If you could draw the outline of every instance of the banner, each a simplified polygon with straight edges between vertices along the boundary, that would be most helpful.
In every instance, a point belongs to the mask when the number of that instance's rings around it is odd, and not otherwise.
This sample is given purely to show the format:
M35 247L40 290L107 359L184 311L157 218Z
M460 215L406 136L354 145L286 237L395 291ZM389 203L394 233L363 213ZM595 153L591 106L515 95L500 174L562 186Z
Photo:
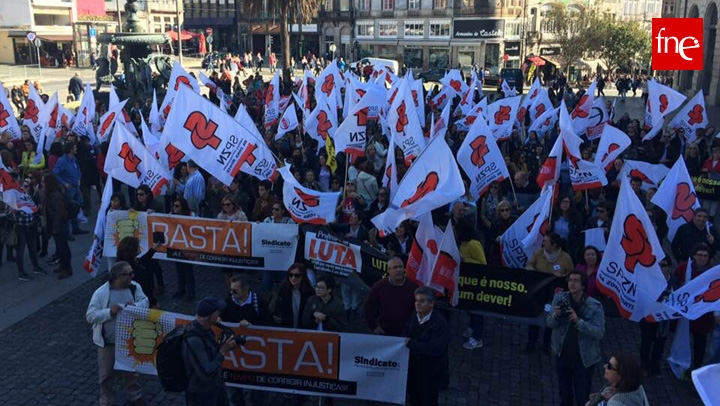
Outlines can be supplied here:
M105 256L115 257L118 242L128 234L140 239L142 252L146 251L153 244L152 233L163 232L166 242L153 257L157 259L193 263L211 266L245 269L286 270L294 262L298 239L298 229L296 224L280 224L237 222L193 217L120 211L108 212L105 239Z
M564 285L564 279L540 272L530 271L523 269L463 263L460 265L459 290L459 303L458 308L461 310L489 312L520 317L536 317L542 313L545 304L550 302L556 287Z
M384 336L251 327L247 328L231 327L236 335L246 335L247 344L235 348L225 356L222 366L226 385L268 391L367 400L405 404L409 351L405 345L405 338ZM153 375L157 375L155 361L157 349L166 334L178 326L188 324L193 320L192 316L151 309L130 306L124 308L117 317L116 330L115 369ZM213 328L214 334L219 335L219 329Z
M362 272L362 257L360 247L345 240L336 237L332 234L321 230L317 232L305 232L304 255L304 259L309 261L314 270L328 273L345 278L347 278L353 271Z
M709 201L720 201L720 179L712 179L702 176L695 176L691 178L698 198L702 201L708 200Z

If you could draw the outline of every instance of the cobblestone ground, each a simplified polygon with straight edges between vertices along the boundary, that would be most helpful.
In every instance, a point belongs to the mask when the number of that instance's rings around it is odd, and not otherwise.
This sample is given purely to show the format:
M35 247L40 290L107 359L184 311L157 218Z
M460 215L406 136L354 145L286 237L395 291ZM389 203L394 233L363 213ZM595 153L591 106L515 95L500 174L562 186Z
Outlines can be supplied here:
M96 354L89 325L84 318L86 307L92 292L101 284L102 280L92 280L48 305L24 320L0 333L0 404L8 406L53 405L61 406L97 404L98 392ZM454 313L451 319L453 338L450 346L451 386L441 397L441 404L450 406L481 405L558 405L555 374L549 357L540 352L527 356L523 352L528 327L513 322L486 318L484 348L471 351L463 350L461 333L467 324L467 318ZM650 405L700 405L700 400L693 393L691 384L677 381L666 366L660 376L646 383ZM639 343L639 330L636 324L617 319L609 319L603 349L606 358L615 351L637 354ZM214 268L195 269L198 282L198 297L209 295L223 296L226 291L222 274ZM184 404L180 395L164 393L156 377L142 376L145 398L152 405L171 405ZM167 294L160 302L163 309L192 315L194 304L186 301L169 299ZM296 401L286 399L280 394L268 394L264 404L278 406L294 406ZM169 294L173 293L176 281L173 264L163 264ZM337 401L337 405L369 405L373 402ZM601 387L601 371L596 369L593 390ZM308 397L304 405L318 404L317 398ZM129 404L120 391L119 405ZM360 333L364 328L357 323L352 328Z

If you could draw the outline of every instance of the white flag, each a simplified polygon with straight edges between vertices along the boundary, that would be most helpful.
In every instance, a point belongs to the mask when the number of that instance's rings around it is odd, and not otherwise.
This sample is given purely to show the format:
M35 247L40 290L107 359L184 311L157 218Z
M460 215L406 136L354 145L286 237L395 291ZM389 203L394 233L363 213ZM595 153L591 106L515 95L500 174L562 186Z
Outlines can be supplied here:
M97 276L102 262L104 247L106 220L106 214L110 206L113 192L113 179L111 174L109 174L102 194L101 201L95 226L93 236L93 242L85 259L83 266L86 271L93 277Z
M613 164L616 159L631 145L631 140L624 132L610 125L606 125L604 128L595 157L595 164L603 168L607 172Z
M475 200L479 199L485 192L493 182L501 182L506 178L510 177L508 170L501 152L490 130L482 118L478 120L475 120L457 153L457 161L471 181L470 188L470 192Z
M599 289L614 300L621 314L632 321L638 321L646 315L649 308L665 289L667 283L658 264L665 255L648 215L632 188L628 179L623 179L607 245L616 248L605 252L598 270L597 279Z
M0 91L0 133L8 132L13 140L21 138L21 129L13 110L12 105L8 99L4 91Z
M686 144L693 143L697 138L696 130L699 128L706 128L709 124L706 106L702 88L674 117L667 126L669 130L679 129L683 130L681 134L683 135Z
M29 85L29 95L26 101L26 105L22 119L22 125L27 126L30 130L30 132L34 139L39 142L40 135L43 129L43 121L41 116L44 110L45 105L40 96L33 85Z
M603 228L594 228L590 229L583 230L584 235L585 247L590 246L597 248L600 252L604 252L606 248L605 229Z
M655 79L650 79L647 84L648 88L648 97L646 105L646 112L644 125L645 129L650 129L642 141L651 139L662 130L664 119L666 116L681 106L686 99L686 96L667 86L660 84Z
M549 97L547 89L540 89L535 99L529 108L528 113L531 121L535 121L547 111L554 109L553 105Z
M553 109L545 111L544 113L531 123L530 127L527 129L528 134L534 131L538 136L539 139L542 139L547 132L554 128L559 118L560 107Z
M700 203L697 197L693 183L688 172L682 155L675 163L652 198L651 202L661 208L667 214L668 236L668 240L672 242L676 233L678 228L682 225L693 221L694 215L694 210L700 207Z
M580 147L583 141L574 132L569 115L562 101L560 109L560 136L563 140L565 150L569 163L568 167L573 190L579 191L604 186L607 184L605 172L600 166L588 161L582 159Z
M533 229L545 206L547 201L552 198L553 191L553 187L548 187L542 190L541 197L522 213L522 214L505 232L501 237L502 251L502 261L504 266L514 268L525 268L528 260L540 246L541 241L533 241L533 244L524 245L523 240ZM545 220L540 223L539 233L544 236L548 229L549 221Z
M550 184L556 184L560 175L560 170L563 148L563 136L558 136L551 150L539 171L537 182L541 189Z
M720 364L711 364L695 370L691 374L693 383L697 392L705 406L720 406L720 385L717 384L720 382Z
M280 87L279 70L277 70L274 77L272 78L265 91L265 108L264 125L267 130L276 124L280 115Z
M141 128L143 141L144 145L151 154L151 155L157 159L159 159L160 140L158 136L152 132L152 131L147 125L143 117L141 115Z
M513 96L515 97L503 98L487 106L487 112L485 115L488 120L488 126L497 140L503 140L509 138L515 121L520 104L522 96Z
M384 104L385 100L383 92L373 88L365 92L361 99L354 106L337 130L333 138L336 154L343 152L353 155L355 157L364 156L367 142L367 125L372 114L378 116L380 108Z
M642 181L641 188L646 191L652 187L657 187L660 183L671 170L664 165L660 164L652 164L642 161L626 160L620 173L617 179L639 177Z
M155 196L160 196L163 186L167 185L172 178L155 157L145 147L140 141L125 130L124 126L115 126L105 162L104 171L113 177L130 186L136 188L143 184L149 186Z
M539 213L534 219L531 228L527 230L527 235L523 238L522 243L526 249L537 248L541 246L543 239L547 232L548 227L551 223L551 210L553 197L554 185L549 185L540 197L541 205Z
M395 140L396 145L400 147L403 152L407 166L420 152L425 145L425 141L420 123L417 114L413 112L414 103L411 92L410 85L410 81L403 79L399 85L398 91L390 107L387 118L391 133Z
M430 287L439 292L444 294L446 292L452 306L457 306L459 301L459 292L458 288L459 274L459 269L461 261L461 257L455 237L454 228L450 222L448 222L441 242L440 249L434 263Z
M153 132L157 134L161 132L162 125L158 107L157 100L156 90L153 88L153 98L152 103L149 114L148 120L150 124L150 127Z
M186 87L180 87L170 116L165 125L163 134L168 137L172 136L172 144L223 183L229 186L236 175L241 171L263 180L276 178L277 166L272 152L262 139L256 138L252 132L223 112L208 100Z
M428 286L431 282L435 260L439 252L439 247L443 234L441 230L434 226L431 213L427 212L418 216L419 224L408 257L406 268L407 277L422 286Z
M293 104L288 106L278 124L278 128L277 133L275 136L275 140L279 140L287 133L297 128L298 126L298 120L295 107Z
M386 211L375 217L371 220L382 233L391 234L403 220L413 218L454 201L465 193L465 188L455 159L445 141L441 136L430 141L424 152L414 162L401 181Z
M283 202L290 216L299 224L305 223L321 225L327 224L335 221L335 212L341 192L333 192L325 193L304 187L297 182L290 170L290 165L278 168L278 170L284 181L283 188Z
M310 137L318 141L319 145L323 145L328 137L333 138L338 128L337 109L330 104L329 100L321 96L317 101L315 109L309 115L304 117L304 130Z
M587 139L592 140L599 138L602 134L605 127L608 126L611 120L610 111L608 111L607 105L603 97L595 99L595 100L587 118L586 119L588 125L586 131Z
M114 126L117 120L123 120L122 114L122 110L127 101L127 99L111 107L100 119L97 131L97 138L100 143L104 142L110 133Z
M451 69L446 73L444 77L440 79L440 83L445 87L447 87L452 90L454 94L452 95L453 99L456 95L462 96L468 90L468 85L464 81L459 70L455 69Z
M167 91L163 102L160 107L160 119L164 122L168 117L174 101L180 88L185 87L192 89L195 93L200 94L200 88L197 80L186 71L184 69L176 59L173 67L168 85Z
M575 106L571 114L573 130L577 134L581 134L585 133L587 128L591 125L590 113L595 100L595 93L597 84L597 80L594 80Z

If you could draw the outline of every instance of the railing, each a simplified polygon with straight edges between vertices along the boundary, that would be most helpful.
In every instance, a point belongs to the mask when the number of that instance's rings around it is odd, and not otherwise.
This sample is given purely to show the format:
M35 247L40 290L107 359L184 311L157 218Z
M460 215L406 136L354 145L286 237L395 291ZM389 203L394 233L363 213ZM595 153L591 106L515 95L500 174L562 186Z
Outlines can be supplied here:
M38 64L32 64L30 65L0 65L0 79L17 81L15 80L34 79L43 79L42 72L47 69L56 69L49 67L42 69L38 68Z

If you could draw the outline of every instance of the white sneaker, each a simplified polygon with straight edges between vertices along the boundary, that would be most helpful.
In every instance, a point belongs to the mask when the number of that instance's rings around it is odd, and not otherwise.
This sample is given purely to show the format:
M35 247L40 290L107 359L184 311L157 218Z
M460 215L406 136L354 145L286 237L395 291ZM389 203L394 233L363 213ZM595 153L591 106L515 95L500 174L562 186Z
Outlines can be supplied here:
M477 340L471 337L463 344L463 348L471 350L478 348L482 348L483 346L483 341L481 340Z
M88 223L88 220L82 211L81 210L78 214L77 219L80 224L83 224Z
M463 331L462 336L466 339L470 338L471 337L473 333L473 329L469 327Z

